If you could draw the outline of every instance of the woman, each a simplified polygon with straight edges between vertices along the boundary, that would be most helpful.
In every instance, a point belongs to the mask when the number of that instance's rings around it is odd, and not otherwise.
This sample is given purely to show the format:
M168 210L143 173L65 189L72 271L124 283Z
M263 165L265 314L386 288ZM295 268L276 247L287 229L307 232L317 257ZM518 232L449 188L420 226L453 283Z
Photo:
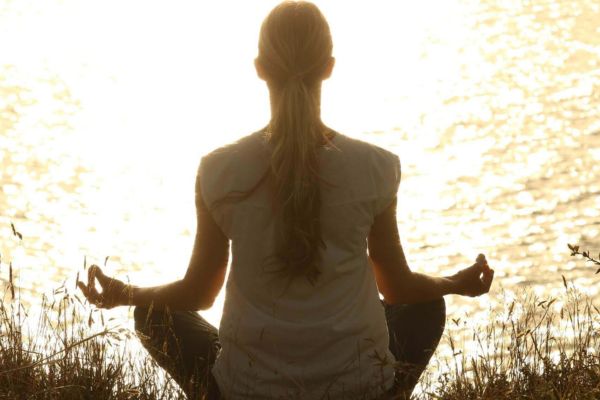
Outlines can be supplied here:
M488 292L494 275L481 254L475 264L450 277L437 278L410 271L400 244L396 219L396 196L401 175L398 156L374 145L352 139L325 126L320 119L320 90L322 81L331 75L334 65L331 36L327 22L316 6L307 2L285 2L275 7L263 22L255 64L258 76L269 86L272 116L267 127L202 157L196 180L197 232L190 263L184 279L162 286L145 288L130 286L107 276L96 266L90 269L88 283L78 285L91 303L104 308L133 304L136 327L146 348L183 388L189 398L262 399L360 399L407 398L427 364L443 332L445 317L444 294L477 296ZM210 308L224 282L231 243L232 259L219 331L193 311ZM95 290L96 278L103 292Z

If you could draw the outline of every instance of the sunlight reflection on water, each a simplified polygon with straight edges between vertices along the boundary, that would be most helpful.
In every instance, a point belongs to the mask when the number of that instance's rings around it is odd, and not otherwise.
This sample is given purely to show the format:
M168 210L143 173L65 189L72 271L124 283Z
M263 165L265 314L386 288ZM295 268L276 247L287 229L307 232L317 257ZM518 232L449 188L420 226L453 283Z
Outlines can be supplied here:
M549 296L562 286L561 274L580 283L596 296L594 272L582 262L571 260L565 244L576 243L597 253L600 245L600 5L592 0L553 2L480 2L466 1L412 2L402 6L395 2L344 3L329 1L317 2L331 22L335 42L336 72L324 88L323 117L335 129L393 150L401 156L403 176L399 197L399 225L411 266L418 271L446 274L471 262L479 252L485 252L496 270L497 281L489 299L448 298L449 316L469 315L485 324L487 309L503 288L509 293L527 284ZM128 277L136 284L158 284L180 277L186 269L194 235L193 183L199 157L211 149L263 126L268 119L268 96L252 69L259 23L275 1L235 2L236 14L221 2L134 3L106 2L93 6L72 0L57 2L16 2L0 0L0 48L4 49L0 67L0 190L1 279L7 280L6 260L13 259L21 292L30 301L67 279L73 280L84 259L101 263L110 254L109 272ZM26 236L21 248L10 235L10 221ZM204 316L218 324L223 297Z

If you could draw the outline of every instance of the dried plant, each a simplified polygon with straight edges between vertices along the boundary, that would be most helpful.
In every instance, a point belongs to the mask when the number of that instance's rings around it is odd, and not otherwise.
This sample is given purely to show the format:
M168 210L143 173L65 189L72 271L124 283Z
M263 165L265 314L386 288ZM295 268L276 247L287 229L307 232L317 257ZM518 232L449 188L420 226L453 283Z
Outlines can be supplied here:
M579 291L563 277L564 290L561 296L542 299L525 290L517 299L492 304L501 307L489 313L488 324L468 327L478 351L466 351L467 346L450 333L445 334L441 346L451 349L449 357L438 353L435 358L438 372L429 371L420 384L421 390L413 399L469 400L474 399L600 399L600 337L597 333L600 322L600 312L591 299ZM9 262L7 291L0 301L0 399L176 399L185 397L173 381L145 352L132 353L129 348L132 340L138 342L132 331L122 326L113 318L106 318L103 311L88 306L64 284L55 290L50 298L44 297L35 314L21 303L12 278L13 264ZM580 253L578 246L568 245L573 255L579 255L596 264L600 264L585 251ZM21 241L23 236L12 226L14 235ZM457 326L465 321L455 319L450 321Z
M598 266L600 266L600 252L598 255L598 259L596 259L590 256L590 251L579 251L579 247L578 245L574 245L568 244L568 247L571 251L571 256L581 255L579 256L581 256L588 261ZM596 274L600 273L600 268L596 269Z

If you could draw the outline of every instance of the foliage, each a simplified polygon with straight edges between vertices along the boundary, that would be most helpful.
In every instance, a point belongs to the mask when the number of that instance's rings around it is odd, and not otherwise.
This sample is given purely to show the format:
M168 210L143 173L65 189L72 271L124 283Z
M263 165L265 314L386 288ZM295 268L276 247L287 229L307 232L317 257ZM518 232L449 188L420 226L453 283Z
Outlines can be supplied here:
M600 266L600 252L598 255L598 259L596 259L591 256L590 255L590 251L585 251L585 250L581 252L579 251L579 247L578 245L574 245L568 244L568 247L571 251L571 256L581 255L583 258L590 262L598 266ZM600 273L600 268L596 269L596 274Z
M434 398L450 400L491 399L600 399L600 339L597 334L600 318L600 311L593 305L592 300L567 283L563 297L546 299L541 299L527 291L518 298L505 304L502 311L495 313L490 324L474 330L473 335L478 350L465 353L451 337L445 336L455 355L445 361L445 368L448 372L440 375L434 391L428 395Z
M131 332L114 324L113 320L105 321L101 311L91 311L84 317L84 309L75 295L70 294L62 287L55 291L52 300L44 299L40 312L32 322L33 308L30 313L17 299L11 302L0 301L0 389L0 399L171 399L180 397L175 386L148 356L138 354L134 357L128 350L128 344L132 337Z
M519 298L500 303L501 308L491 313L489 323L472 328L476 351L465 351L465 345L446 332L441 345L451 348L452 357L438 356L438 375L428 374L420 385L428 390L413 397L419 399L469 400L474 399L600 399L600 337L597 332L600 321L600 312L591 299L579 291L563 277L564 291L560 297L541 299L527 290ZM132 353L128 348L135 335L112 318L105 321L103 310L91 309L64 285L54 291L51 299L44 298L36 316L21 303L12 280L12 264L9 263L9 279L4 299L0 299L0 399L168 399L185 398L177 386L147 354ZM580 255L595 264L600 265L587 251L579 252L579 246L568 245L573 255ZM13 226L13 235L23 239Z

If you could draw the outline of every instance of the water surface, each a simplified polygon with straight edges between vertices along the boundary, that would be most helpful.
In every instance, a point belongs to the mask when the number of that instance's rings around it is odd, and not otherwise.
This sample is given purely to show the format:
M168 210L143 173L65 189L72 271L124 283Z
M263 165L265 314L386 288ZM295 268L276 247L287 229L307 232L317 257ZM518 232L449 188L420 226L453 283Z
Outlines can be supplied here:
M330 126L349 135L370 141L398 153L402 163L398 221L403 244L413 270L445 276L468 264L482 251L496 270L496 281L490 296L474 299L448 297L449 317L485 317L485 310L525 285L550 298L562 287L562 274L596 296L598 279L590 265L570 257L566 243L577 243L597 254L600 249L600 5L596 0L560 1L457 1L417 1L400 5L396 2L317 2L332 23L337 68L323 90L323 118ZM262 127L268 119L268 94L252 69L260 20L275 2L202 2L121 3L115 1L93 6L74 1L4 1L0 3L0 223L0 280L8 280L7 260L13 260L17 284L25 301L36 304L38 297L66 280L70 288L84 261L103 263L108 255L108 271L138 284L161 284L181 277L188 264L195 227L193 201L194 177L201 154ZM221 298L204 316L217 325L220 317ZM11 233L10 222L25 236L21 246Z

